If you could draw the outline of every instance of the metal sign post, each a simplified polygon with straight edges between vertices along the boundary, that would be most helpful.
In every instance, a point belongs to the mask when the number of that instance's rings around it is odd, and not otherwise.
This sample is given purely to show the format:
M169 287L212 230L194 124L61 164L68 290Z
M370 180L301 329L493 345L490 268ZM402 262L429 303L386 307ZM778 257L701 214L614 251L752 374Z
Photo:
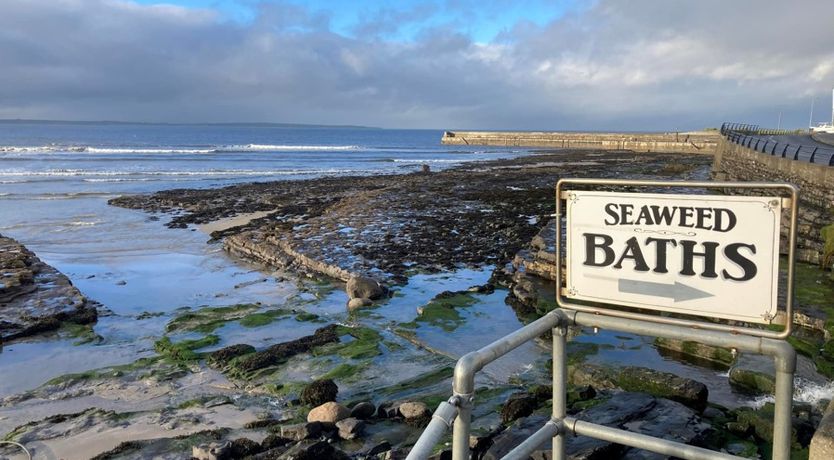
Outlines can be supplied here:
M564 460L566 435L581 435L688 460L742 459L736 456L589 422L567 415L567 327L572 326L603 328L637 334L690 341L774 357L776 371L773 446L773 460L790 460L791 416L796 352L784 339L791 333L798 190L789 184L564 179L557 183L556 268L558 308L521 329L459 359L453 376L453 397L441 404L406 459L415 460L427 459L448 428L453 428L452 460L468 460L475 373L513 349L551 330L553 338L553 391L551 420L502 458L524 460L551 439L553 460ZM777 303L781 210L789 209L786 303L782 309ZM752 196L741 196L632 193L634 189L736 189ZM761 325L783 325L781 330L762 329ZM566 218L566 238L563 242L562 218ZM613 188L629 188L628 193L609 191ZM563 252L567 272L562 276Z

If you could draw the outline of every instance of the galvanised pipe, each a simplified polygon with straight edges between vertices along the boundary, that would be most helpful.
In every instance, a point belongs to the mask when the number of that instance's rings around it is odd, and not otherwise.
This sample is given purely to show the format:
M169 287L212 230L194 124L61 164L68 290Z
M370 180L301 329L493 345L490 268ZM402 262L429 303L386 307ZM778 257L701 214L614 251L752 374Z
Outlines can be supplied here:
M563 324L558 327L554 328L552 332L553 337L552 344L552 420L561 420L565 418L567 413L567 326ZM564 460L566 453L566 442L564 434L562 433L552 436L552 460Z
M568 416L564 421L565 430L580 436L588 436L593 438L636 448L643 449L677 458L692 460L740 460L744 458L660 438L654 437L576 419Z
M414 445L405 460L422 460L427 458L431 455L434 448L451 425L457 413L457 407L452 404L454 397L448 402L441 402L437 409L434 413L430 422Z
M561 420L556 421L550 420L541 428L534 433L524 441L501 458L501 460L527 460L533 452L546 443L549 439L564 438L562 434L564 431ZM553 456L552 458L555 460L559 457Z
M639 320L635 320L578 312L574 316L575 323L580 326L595 327L633 333L640 335L661 337L694 342L720 347L731 348L774 357L776 373L773 456L773 460L790 460L791 423L790 418L793 396L793 376L796 369L796 351L786 340L740 335L730 335L726 333ZM789 283L787 295L792 295L792 290Z
M453 381L453 393L459 398L458 415L453 427L453 460L469 460L469 437L471 430L471 407L474 395L474 375L487 364L492 362L528 341L545 333L552 328L559 326L565 326L571 322L572 312L560 310L554 310L530 324L474 352L470 352L459 359L455 367Z

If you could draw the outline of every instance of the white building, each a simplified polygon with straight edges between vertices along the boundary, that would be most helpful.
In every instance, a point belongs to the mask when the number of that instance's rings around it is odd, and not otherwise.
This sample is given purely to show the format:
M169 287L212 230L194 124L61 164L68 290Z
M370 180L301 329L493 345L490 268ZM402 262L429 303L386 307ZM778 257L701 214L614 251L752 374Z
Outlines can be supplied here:
M832 90L832 117L830 123L820 123L817 127L810 126L811 132L830 133L834 133L834 90Z

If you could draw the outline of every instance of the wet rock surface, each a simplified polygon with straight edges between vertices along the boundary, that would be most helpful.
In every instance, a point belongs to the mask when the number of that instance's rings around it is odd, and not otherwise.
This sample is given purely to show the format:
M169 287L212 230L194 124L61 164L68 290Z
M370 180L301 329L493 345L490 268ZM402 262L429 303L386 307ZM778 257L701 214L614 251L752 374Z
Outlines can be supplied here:
M7 341L57 329L64 322L87 324L95 322L97 318L96 310L70 281L67 277L43 262L34 254L16 240L0 235L0 343Z
M175 213L168 226L181 227L253 211L273 211L268 216L214 235L221 238L229 251L256 259L269 265L317 272L346 282L356 275L369 276L390 284L403 284L410 270L432 272L489 264L504 266L539 230L540 224L554 209L553 186L559 177L578 176L613 177L660 169L671 160L693 168L709 164L706 157L656 154L644 155L627 152L595 152L567 151L466 165L437 173L388 176L327 178L241 185L211 190L170 190L151 195L119 197L110 201L113 205L149 211Z

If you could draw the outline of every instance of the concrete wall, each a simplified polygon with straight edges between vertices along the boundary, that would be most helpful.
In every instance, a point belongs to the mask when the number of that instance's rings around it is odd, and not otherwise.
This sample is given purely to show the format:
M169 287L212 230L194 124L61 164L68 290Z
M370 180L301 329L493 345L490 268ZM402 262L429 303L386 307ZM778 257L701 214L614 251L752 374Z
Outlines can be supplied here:
M799 187L800 191L797 255L799 260L814 263L819 262L824 242L819 234L821 228L834 222L834 167L798 161L765 154L728 141L722 137L717 145L713 167L713 177L717 180L741 181L784 182L791 183Z
M551 132L522 132L446 131L440 142L449 145L476 145L534 147L576 149L627 150L639 152L682 153L693 153L712 154L720 137L717 132L659 133L573 133Z

